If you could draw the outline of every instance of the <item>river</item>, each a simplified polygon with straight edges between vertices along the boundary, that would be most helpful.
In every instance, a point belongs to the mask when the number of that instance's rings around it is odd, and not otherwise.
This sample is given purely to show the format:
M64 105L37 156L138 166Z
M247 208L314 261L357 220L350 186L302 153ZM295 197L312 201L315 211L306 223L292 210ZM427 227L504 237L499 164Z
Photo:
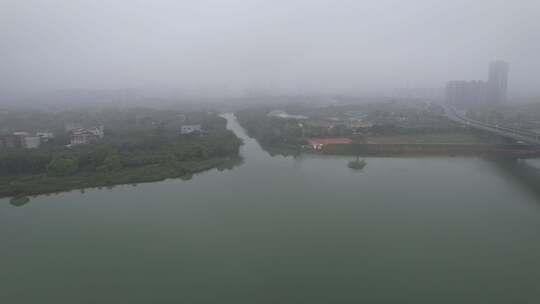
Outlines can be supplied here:
M32 198L28 204L17 207L0 199L0 303L323 303L540 303L540 176L532 161L516 164L503 164L477 158L366 158L367 165L361 172L348 169L348 157L305 155L297 157L269 156L253 139L248 138L232 116L228 115L229 127L246 141L241 150L245 162L229 171L212 170L196 175L189 181L174 179L161 182L73 192Z

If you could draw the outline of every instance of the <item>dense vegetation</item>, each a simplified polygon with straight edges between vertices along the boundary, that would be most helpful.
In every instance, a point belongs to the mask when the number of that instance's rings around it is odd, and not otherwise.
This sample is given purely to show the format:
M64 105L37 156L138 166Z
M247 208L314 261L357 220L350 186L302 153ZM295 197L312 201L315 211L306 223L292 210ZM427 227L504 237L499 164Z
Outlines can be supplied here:
M196 122L202 123L205 130L205 134L187 135L180 135L178 127L170 127L163 123L148 124L146 128L128 128L106 129L106 139L94 144L76 146L69 149L61 145L49 145L36 150L10 149L0 151L0 196L18 196L54 192L72 189L161 180L173 177L188 177L194 173L215 167L226 168L239 163L238 151L242 141L226 128L226 120L213 114L188 115Z
M382 102L348 105L333 105L324 107L304 106L282 106L287 113L305 115L308 119L299 120L274 117L269 117L268 113L274 109L264 107L244 109L236 113L237 118L250 136L258 140L265 150L271 153L272 149L286 149L299 151L309 138L346 137L352 139L354 143L361 144L477 144L485 143L496 144L508 142L500 137L484 132L462 126L451 121L444 116L442 108L436 105L425 103L413 103ZM341 148L331 150L338 154L346 154Z
M302 139L302 130L299 126L297 120L287 120L267 117L268 109L260 108L255 109L247 109L236 112L236 116L240 124L244 127L248 134L250 136L257 139L261 145L269 147L299 145L307 143L303 137Z

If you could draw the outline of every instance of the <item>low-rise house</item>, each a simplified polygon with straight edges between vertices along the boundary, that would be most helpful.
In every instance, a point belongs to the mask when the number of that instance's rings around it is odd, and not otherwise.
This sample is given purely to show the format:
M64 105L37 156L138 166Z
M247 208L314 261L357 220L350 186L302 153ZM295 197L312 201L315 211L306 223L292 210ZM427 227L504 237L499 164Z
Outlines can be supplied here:
M13 133L14 136L23 137L31 135L27 132L23 131L16 131L18 132L13 132Z
M36 132L36 136L41 138L41 142L47 142L52 139L54 139L54 134L51 132Z
M93 143L104 137L104 129L103 125L98 127L95 127L87 129L83 128L78 128L71 131L70 136L70 144L71 146L84 144L88 144Z
M28 149L32 149L39 148L39 147L41 143L41 138L38 136L31 136L30 133L23 131L19 131L13 133L12 139L7 139L11 141L13 141L6 144L6 139L4 139L4 144L9 147L9 146L14 147L20 147Z
M99 137L100 139L104 137L104 126L102 125L98 126L96 126L89 129L88 130L92 133Z
M40 147L41 142L41 138L38 136L26 136L25 138L24 136L23 146L24 148L29 149L36 149Z
M185 125L181 126L181 133L182 135L186 135L195 133L199 133L202 132L202 128L200 124L196 124L194 125Z
M25 147L25 138L31 135L27 132L23 131L16 131L18 132L13 132L13 135L15 139L16 143L16 147Z
M87 144L97 141L99 138L97 135L91 132L87 129L81 128L77 129L75 129L71 131L70 136L70 145L74 145Z

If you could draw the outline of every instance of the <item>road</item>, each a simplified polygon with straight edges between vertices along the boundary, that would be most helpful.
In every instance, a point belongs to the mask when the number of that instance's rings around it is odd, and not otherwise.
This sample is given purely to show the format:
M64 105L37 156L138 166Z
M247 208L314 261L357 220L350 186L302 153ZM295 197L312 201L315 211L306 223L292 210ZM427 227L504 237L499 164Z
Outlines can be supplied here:
M469 126L478 129L497 134L501 136L513 139L527 144L536 145L540 144L540 134L526 130L511 128L503 127L496 125L489 124L474 120L467 117L452 107L443 105L446 117L455 122Z

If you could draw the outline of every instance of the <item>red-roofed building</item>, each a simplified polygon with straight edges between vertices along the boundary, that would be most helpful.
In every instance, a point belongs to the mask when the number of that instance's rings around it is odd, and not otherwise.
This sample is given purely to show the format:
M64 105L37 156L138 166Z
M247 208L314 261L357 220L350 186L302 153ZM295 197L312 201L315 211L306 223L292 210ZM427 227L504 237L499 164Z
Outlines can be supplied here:
M315 150L320 150L326 145L341 145L352 144L352 140L348 138L316 138L314 139L309 139L308 142L312 147Z

